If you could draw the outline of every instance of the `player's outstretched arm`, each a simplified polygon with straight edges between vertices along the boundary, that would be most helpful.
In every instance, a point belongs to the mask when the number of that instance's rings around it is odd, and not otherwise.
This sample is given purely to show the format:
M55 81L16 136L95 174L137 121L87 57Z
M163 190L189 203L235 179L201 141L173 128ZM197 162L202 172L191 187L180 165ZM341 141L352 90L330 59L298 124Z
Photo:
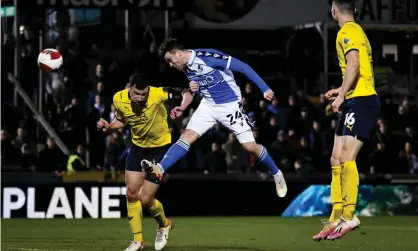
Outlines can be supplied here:
M242 73L243 74L251 81L255 84L256 84L259 89L264 93L265 93L270 90L270 88L262 78L256 73L252 67L245 63L235 58L231 57L231 59L229 67L230 70Z
M210 66L214 68L221 69L227 69L232 71L239 72L243 74L259 88L263 93L265 98L269 100L273 98L274 94L264 80L256 73L252 67L245 63L231 56L225 55L221 57L218 55L218 57L213 56L204 58L204 61Z

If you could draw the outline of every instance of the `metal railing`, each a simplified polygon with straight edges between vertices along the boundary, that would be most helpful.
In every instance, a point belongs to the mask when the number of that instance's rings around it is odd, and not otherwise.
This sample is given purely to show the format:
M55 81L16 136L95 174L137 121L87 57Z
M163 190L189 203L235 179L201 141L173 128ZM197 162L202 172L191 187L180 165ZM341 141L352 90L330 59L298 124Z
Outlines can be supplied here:
M34 104L30 98L24 90L20 83L13 74L9 73L8 74L8 78L10 82L14 85L16 92L23 100L33 113L34 117L43 127L50 136L56 141L57 145L62 152L67 155L71 154L68 148L63 142L51 125L48 122L45 118L36 108Z

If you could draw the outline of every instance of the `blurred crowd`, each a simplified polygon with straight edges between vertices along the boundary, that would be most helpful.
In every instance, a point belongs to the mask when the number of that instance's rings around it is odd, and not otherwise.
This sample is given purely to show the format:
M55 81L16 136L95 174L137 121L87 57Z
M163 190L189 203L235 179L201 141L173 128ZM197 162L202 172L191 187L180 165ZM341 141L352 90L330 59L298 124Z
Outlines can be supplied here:
M61 71L45 75L46 101L42 112L63 141L78 159L70 158L61 152L55 140L44 132L36 140L35 131L36 125L30 113L22 104L18 123L2 123L1 138L1 157L2 171L20 171L59 172L67 170L71 159L73 171L98 170L123 170L126 157L131 143L129 128L109 135L96 129L96 122L101 118L111 121L115 116L112 101L113 93L124 88L130 74L139 69L151 72L157 85L187 86L187 80L179 73L175 73L165 68L155 55L156 44L151 44L149 50L135 54L132 50L116 59L104 55L94 46L85 54L78 51L76 46L72 47L64 54L65 63ZM334 133L338 118L322 94L316 95L307 95L303 88L291 91L275 80L268 80L269 84L278 95L271 103L264 100L259 90L240 76L237 83L242 87L244 109L251 120L255 122L253 133L258 142L266 146L276 162L286 172L295 172L304 175L314 172L329 172L330 168L329 160L332 152ZM415 103L407 96L396 96L386 95L381 97L382 105L382 113L370 138L359 157L359 168L362 173L418 173L418 133L418 112ZM247 172L263 173L268 171L252 156L248 156L243 150L234 135L218 124L205 134L197 143L192 146L188 155L172 168L172 172L193 172L216 173ZM186 126L199 102L199 97L193 103L180 120L169 121L174 143ZM36 72L36 51L26 47L22 68L25 73ZM20 80L30 94L33 90L26 76ZM8 43L4 42L3 49L7 53ZM13 55L5 53L2 57L4 63L4 58Z

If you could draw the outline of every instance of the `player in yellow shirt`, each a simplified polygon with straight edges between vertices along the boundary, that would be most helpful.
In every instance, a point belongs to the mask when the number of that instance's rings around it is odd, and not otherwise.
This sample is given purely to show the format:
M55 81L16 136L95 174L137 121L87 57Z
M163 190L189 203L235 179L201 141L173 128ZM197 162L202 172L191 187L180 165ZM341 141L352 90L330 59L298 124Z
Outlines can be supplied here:
M130 77L129 84L127 88L116 93L113 98L113 103L115 110L115 120L110 123L103 119L97 123L97 127L105 131L117 130L129 125L131 130L132 143L126 162L125 180L127 188L126 192L128 216L131 230L134 236L134 240L130 246L124 251L136 251L144 249L144 242L142 232L142 207L148 209L151 215L158 222L158 228L155 243L155 249L160 250L166 246L171 226L171 221L166 218L162 204L154 198L156 192L159 186L160 179L152 174L145 174L141 168L141 159L148 159L156 161L160 161L169 147L171 142L171 135L167 121L167 112L164 104L169 98L181 93L183 97L181 106L177 106L172 110L170 115L173 119L179 117L187 106L191 103L193 96L189 91L176 88L158 88L150 86L150 80L146 74L135 74Z
M334 145L331 161L332 171L331 194L331 200L333 207L330 218L321 231L312 238L316 240L327 239L333 240L339 238L349 231L361 225L359 219L354 215L357 201L359 181L359 177L356 162L356 157L362 146L364 141L368 139L380 112L380 102L374 87L374 82L371 45L363 29L354 21L355 7L353 0L334 0L332 6L332 17L338 24L340 29L337 35L336 47L343 78L342 87L327 92L326 97L333 101L332 105L334 112L342 112L335 134Z

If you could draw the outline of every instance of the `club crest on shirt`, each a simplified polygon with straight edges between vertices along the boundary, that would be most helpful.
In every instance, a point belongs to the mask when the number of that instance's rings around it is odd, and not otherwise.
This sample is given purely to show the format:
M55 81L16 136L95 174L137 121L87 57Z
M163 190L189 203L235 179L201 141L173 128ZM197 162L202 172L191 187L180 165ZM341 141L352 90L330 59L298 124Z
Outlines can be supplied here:
M207 77L196 79L196 80L198 83L200 87L209 87L213 85L214 83L215 85L214 80L215 78L212 76L205 76Z

